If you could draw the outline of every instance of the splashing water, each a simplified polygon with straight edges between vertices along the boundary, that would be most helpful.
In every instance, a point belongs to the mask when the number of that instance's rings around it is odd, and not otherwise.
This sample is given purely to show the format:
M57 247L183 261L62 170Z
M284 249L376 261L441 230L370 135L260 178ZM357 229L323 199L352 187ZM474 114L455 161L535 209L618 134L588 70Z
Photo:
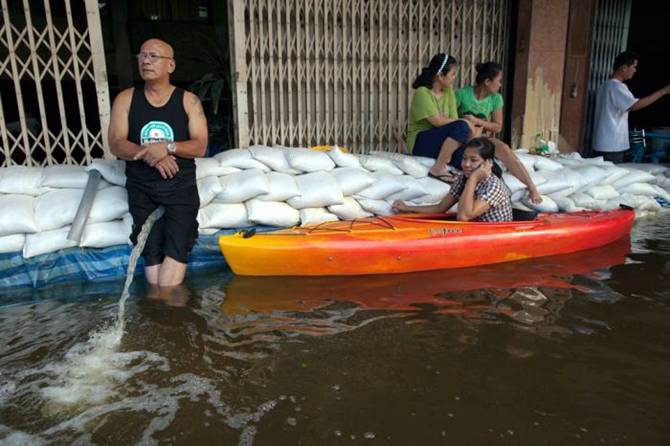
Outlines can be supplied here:
M127 380L129 376L146 369L148 364L160 363L162 358L149 352L118 352L125 328L125 305L130 293L129 289L133 279L138 259L143 250L152 226L166 212L162 206L152 212L145 222L137 238L137 243L131 253L127 269L127 275L119 303L116 323L94 332L86 342L76 344L65 354L65 363L51 365L51 372L58 375L57 384L48 386L42 389L42 394L51 401L51 410L58 412L61 405L74 406L85 404L99 404L114 394L113 384Z

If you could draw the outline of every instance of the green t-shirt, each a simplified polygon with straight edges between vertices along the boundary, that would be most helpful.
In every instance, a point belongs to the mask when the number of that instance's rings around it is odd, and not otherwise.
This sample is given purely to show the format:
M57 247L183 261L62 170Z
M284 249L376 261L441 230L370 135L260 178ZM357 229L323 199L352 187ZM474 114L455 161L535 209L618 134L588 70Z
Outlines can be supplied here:
M406 145L407 150L411 152L414 146L417 134L422 131L434 128L426 118L436 115L441 114L452 119L458 119L458 115L455 95L452 89L444 90L442 95L439 99L433 95L430 89L423 87L416 88L409 111L408 135Z
M503 101L502 96L498 93L490 95L480 100L475 97L473 86L467 86L457 90L455 94L458 108L458 115L461 117L468 113L479 117L486 120L489 120L493 112L503 107Z

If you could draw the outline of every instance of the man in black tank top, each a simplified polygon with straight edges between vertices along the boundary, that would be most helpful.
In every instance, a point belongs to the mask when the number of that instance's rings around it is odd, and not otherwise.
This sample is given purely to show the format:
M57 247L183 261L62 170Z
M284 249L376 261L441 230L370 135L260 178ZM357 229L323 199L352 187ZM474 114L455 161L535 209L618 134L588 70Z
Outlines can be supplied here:
M160 287L172 287L182 283L186 269L187 257L197 238L199 200L196 182L194 158L204 156L207 145L207 123L199 98L170 84L170 75L176 68L173 50L167 43L157 39L151 39L143 43L137 56L139 72L144 82L143 86L122 91L114 100L109 130L109 143L113 154L126 161L127 188L130 212L133 218L133 229L131 240L135 243L141 227L151 213L159 206L165 207L165 215L154 224L143 251L146 277L149 282Z

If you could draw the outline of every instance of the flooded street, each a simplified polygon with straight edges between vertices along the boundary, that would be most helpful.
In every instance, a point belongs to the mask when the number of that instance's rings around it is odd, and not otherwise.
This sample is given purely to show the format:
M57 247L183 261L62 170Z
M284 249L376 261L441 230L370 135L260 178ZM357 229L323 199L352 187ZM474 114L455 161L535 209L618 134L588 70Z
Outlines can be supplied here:
M272 445L295 444L424 444L597 444L664 445L670 443L670 286L670 213L637 221L630 240L572 255L477 268L390 276L343 278L247 278L216 270L191 275L182 294L165 301L153 299L140 278L134 282L126 309L125 332L119 350L96 350L101 344L96 336L114 324L123 281L57 286L40 290L1 290L0 306L0 442L11 444L211 444Z

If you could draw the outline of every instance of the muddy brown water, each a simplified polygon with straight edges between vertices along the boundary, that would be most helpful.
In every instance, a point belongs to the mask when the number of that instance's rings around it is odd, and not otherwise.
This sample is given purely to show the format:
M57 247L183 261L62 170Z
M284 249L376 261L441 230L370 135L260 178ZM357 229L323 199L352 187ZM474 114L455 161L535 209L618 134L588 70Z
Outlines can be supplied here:
M244 445L389 444L398 445L487 444L599 444L670 445L670 247L670 215L637 221L630 239L591 252L480 268L389 276L349 278L241 278L219 270L192 274L180 294L156 300L139 278L133 286L126 310L126 331L118 351L91 354L91 340L114 323L122 281L68 285L38 290L3 290L0 311L0 444L240 444Z

